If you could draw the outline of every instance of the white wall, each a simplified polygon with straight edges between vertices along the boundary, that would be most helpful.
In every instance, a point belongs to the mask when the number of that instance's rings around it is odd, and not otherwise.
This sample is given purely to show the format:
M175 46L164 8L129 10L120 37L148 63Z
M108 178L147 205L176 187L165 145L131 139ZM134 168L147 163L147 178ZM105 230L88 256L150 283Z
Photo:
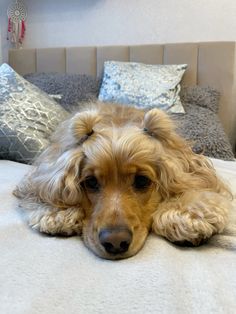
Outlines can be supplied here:
M7 16L7 9L8 5L10 2L10 0L0 0L0 64L4 61L8 60L7 59L7 54L8 48L10 45L6 38L7 38L7 26L8 28L7 21L8 21Z
M1 38L2 34L1 36L1 29L0 31L0 66L1 64L3 59L2 56L2 36Z
M25 47L50 47L61 46L127 44L159 43L170 42L218 41L236 41L236 0L24 0L28 7L28 14L26 38L24 44ZM4 54L4 59L6 59L7 46L5 38L2 42L2 47ZM0 0L0 3L6 3L6 0Z

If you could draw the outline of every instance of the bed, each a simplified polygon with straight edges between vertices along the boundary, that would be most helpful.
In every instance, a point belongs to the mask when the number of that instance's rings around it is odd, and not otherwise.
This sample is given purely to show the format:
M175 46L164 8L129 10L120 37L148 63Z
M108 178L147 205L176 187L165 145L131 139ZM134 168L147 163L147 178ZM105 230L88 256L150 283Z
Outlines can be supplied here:
M102 260L86 249L80 237L48 237L32 231L24 223L17 207L17 201L11 193L15 186L31 167L30 163L42 146L32 149L33 144L24 138L24 145L17 152L10 148L17 144L15 134L8 132L6 141L6 129L0 127L1 134L0 187L1 202L0 211L0 264L1 268L0 277L1 286L0 301L0 313L7 313L141 313L235 313L236 303L236 203L234 199L229 223L223 234L215 236L206 244L196 248L176 246L157 236L150 235L143 249L135 256L126 260L114 261ZM149 64L174 64L187 63L188 67L182 81L182 101L185 105L186 115L174 116L184 136L193 141L193 148L198 153L204 153L210 158L217 172L230 186L236 196L236 166L234 155L236 138L235 51L235 42L216 42L214 43L198 43L128 46L55 48L9 50L9 65L19 74L45 92L67 112L73 111L82 101L95 100L100 87L104 61L111 60L141 62ZM57 114L55 105L48 100L52 111L46 117L54 128L54 120L50 117ZM215 127L209 125L213 116ZM22 115L23 106L15 117ZM11 145L6 149L5 143L10 141ZM15 98L18 102L23 99ZM34 122L38 119L35 115Z

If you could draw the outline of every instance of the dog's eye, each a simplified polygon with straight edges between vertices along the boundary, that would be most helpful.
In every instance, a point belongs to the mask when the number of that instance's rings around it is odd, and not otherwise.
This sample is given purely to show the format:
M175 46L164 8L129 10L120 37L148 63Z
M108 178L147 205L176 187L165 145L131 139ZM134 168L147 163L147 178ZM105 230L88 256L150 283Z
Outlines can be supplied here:
M134 179L133 185L135 189L139 190L146 189L149 185L150 187L151 181L148 177L141 175L136 175Z
M85 188L93 192L95 192L99 190L100 186L95 176L89 176L91 177L87 177L84 182L84 184Z

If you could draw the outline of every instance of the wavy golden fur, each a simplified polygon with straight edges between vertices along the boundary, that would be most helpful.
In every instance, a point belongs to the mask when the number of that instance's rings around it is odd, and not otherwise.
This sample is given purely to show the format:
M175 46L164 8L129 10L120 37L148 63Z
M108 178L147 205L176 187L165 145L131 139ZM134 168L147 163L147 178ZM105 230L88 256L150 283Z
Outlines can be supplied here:
M158 235L162 236L173 242L187 241L196 246L216 233L222 233L227 221L231 195L228 189L217 176L209 160L204 156L195 154L185 140L176 133L173 121L163 112L155 108L147 112L129 107L111 104L96 103L92 104L63 123L53 137L51 144L38 159L32 172L19 184L14 193L20 200L20 205L25 211L28 222L32 228L44 233L69 235L82 234L84 242L93 252L101 257L111 259L125 258L136 254L142 247L148 234L151 230Z

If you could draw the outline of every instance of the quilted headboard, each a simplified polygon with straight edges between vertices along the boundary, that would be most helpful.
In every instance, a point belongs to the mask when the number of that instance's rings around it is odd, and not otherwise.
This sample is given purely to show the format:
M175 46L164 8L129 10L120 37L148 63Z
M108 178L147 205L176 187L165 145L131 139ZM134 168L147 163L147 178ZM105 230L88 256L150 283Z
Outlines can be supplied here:
M95 76L102 76L103 64L105 60L134 61L155 64L166 64L187 63L188 67L182 83L189 85L212 86L221 92L221 101L219 115L234 150L236 141L236 42L206 42L204 43L188 43L123 46L75 47L64 48L14 49L9 50L9 64L20 74L39 72L55 72L89 74Z

